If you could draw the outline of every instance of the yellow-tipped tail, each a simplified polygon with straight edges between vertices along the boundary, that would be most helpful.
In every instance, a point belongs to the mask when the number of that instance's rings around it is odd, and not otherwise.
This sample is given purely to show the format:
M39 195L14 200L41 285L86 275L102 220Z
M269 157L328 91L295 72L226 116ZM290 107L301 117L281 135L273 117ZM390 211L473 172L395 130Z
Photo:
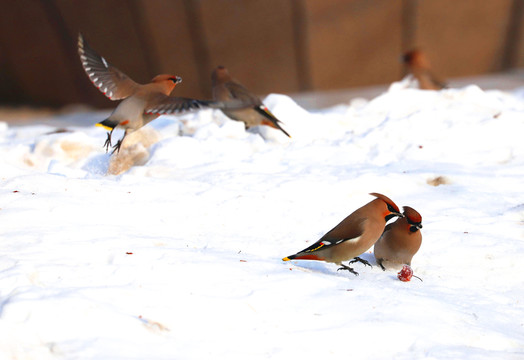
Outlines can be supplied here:
M100 127L101 127L108 131L110 131L114 129L101 123L97 123L97 124L94 125Z
M281 260L285 261L289 261L292 260L288 257L285 257Z

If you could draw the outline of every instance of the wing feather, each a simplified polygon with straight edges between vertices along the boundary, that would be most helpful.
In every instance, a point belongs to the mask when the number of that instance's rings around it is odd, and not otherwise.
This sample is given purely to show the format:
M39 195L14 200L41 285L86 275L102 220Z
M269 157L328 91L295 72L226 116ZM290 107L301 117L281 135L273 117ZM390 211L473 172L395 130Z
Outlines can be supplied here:
M83 68L93 84L107 97L112 100L118 100L123 99L135 93L140 85L138 84L118 69L110 65L106 60L90 47L81 34L79 34L78 43L78 50Z

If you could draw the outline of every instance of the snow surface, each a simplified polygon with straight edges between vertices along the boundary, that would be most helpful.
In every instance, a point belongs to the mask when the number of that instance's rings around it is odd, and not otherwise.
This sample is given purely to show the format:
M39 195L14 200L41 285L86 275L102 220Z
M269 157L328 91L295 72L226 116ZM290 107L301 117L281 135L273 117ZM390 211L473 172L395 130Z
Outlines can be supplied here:
M521 260L524 255L524 92L483 91L476 86L439 91L421 91L397 82L384 94L368 102L364 100L317 111L304 111L287 96L270 94L264 101L293 139L265 126L245 132L242 124L228 119L218 111L207 110L182 116L162 116L138 133L141 137L114 159L104 152L105 131L92 125L108 115L99 111L37 120L30 126L0 126L0 316L0 359L524 359L524 277ZM400 206L410 205L423 216L423 244L412 264L415 274L423 279L404 283L396 279L396 272L354 265L360 276L338 271L335 264L310 261L281 262L281 258L308 246L355 209L372 200L370 192L384 193ZM376 265L371 249L362 256Z

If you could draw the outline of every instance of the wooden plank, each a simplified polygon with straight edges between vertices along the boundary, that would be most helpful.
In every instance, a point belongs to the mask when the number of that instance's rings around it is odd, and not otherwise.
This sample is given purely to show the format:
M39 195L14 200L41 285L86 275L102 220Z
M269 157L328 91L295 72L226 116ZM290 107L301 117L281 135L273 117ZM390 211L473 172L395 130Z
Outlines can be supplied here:
M159 67L159 72L181 76L183 80L182 84L178 85L175 91L176 95L197 98L205 96L205 93L199 88L199 75L194 56L193 47L189 30L189 26L184 5L182 1L149 0L143 0L139 3L143 11L144 20L147 27L147 36L150 36Z
M221 65L226 66L234 77L252 91L258 94L294 92L300 90L296 65L292 17L292 7L290 1L272 0L259 1L255 0L237 0L223 1L201 0L201 6L202 22L209 50L211 67L208 73L209 80L212 68Z
M402 69L399 59L401 51L401 0L385 1L353 0L306 0L309 17L309 28L311 69L314 89L319 90L339 89L374 84L381 84L397 80L401 77Z
M483 0L481 6L477 0L441 0L437 1L419 1L419 7L418 40L420 45L426 52L435 70L443 77L467 76L495 71L500 68L507 28L511 0Z
M74 80L73 71L70 57L57 29L57 24L51 21L49 10L39 2L26 0L4 2L0 14L0 41L3 52L2 60L9 69L8 79L16 84L21 94L21 101L35 104L56 106L65 103L77 102L80 98L79 89ZM0 84L1 87L7 84Z
M507 70L518 67L524 66L524 1L520 0L512 0L511 8L509 9L508 24L507 26L505 43L501 63L501 70Z

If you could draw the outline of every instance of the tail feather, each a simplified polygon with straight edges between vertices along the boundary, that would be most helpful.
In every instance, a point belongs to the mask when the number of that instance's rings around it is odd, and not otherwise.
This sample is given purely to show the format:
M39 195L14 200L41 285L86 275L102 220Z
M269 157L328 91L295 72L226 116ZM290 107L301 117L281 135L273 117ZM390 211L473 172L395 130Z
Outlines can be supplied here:
M112 131L115 127L119 125L119 122L114 120L106 119L96 124L96 126L102 127L107 130L110 131Z
M315 254L304 254L300 255L300 252L299 254L291 255L286 257L281 260L285 261L289 261L294 259L299 260L318 260L320 261L325 259L322 257L320 257Z
M280 130L287 136L291 138L291 137L280 125L280 120L277 119L266 107L262 105L263 106L257 106L256 105L255 110L265 117L268 120L262 124L267 125L276 129Z

